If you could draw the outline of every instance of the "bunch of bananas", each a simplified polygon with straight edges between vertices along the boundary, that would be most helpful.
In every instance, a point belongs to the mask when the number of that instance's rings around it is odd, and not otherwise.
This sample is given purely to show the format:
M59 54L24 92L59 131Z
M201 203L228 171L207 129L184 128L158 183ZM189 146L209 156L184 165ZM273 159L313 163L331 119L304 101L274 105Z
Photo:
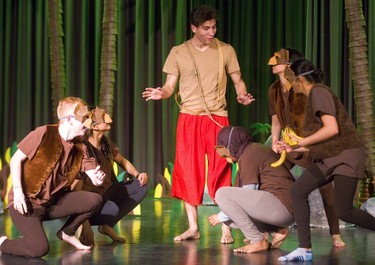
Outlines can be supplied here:
M299 136L298 136L293 129L289 127L285 127L283 131L282 132L281 137L284 142L290 146L294 146L298 145L299 141L300 140L304 138ZM283 150L280 155L280 156L279 160L271 164L272 167L277 167L283 164L285 161L287 154L286 150ZM292 139L289 135L293 135L296 140Z

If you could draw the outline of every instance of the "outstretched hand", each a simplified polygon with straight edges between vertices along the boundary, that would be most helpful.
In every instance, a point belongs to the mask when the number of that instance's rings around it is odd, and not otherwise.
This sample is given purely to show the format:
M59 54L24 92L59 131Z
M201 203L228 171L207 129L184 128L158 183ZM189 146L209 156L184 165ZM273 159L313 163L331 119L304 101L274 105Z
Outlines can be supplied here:
M255 99L250 93L245 93L245 94L237 96L237 100L240 104L247 105L251 104L251 103L256 100Z
M146 100L146 101L153 100L158 100L162 99L163 93L163 92L160 86L156 88L146 88L144 92L142 94L143 98L147 99Z

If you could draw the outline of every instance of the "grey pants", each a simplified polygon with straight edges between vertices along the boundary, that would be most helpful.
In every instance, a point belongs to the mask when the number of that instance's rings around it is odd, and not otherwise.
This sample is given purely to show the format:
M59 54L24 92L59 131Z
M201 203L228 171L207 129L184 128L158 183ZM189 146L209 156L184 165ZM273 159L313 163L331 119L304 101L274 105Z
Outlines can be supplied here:
M280 200L271 193L260 190L252 190L235 187L221 187L216 194L216 201L222 211L235 223L234 227L238 227L250 242L254 243L264 239L263 232L277 232L280 227L287 227L295 222L293 216L280 201Z

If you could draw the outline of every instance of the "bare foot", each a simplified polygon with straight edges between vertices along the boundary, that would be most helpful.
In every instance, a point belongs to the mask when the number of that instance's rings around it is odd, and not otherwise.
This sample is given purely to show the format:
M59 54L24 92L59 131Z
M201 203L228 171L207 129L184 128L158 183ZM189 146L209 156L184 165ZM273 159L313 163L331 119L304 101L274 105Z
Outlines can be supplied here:
M84 245L73 235L74 236L70 236L66 234L61 230L60 229L57 233L58 238L65 241L66 242L72 245L78 249L82 250L86 250L91 249L91 246Z
M239 253L252 253L261 251L269 249L268 248L268 243L266 240L262 240L254 243L251 243L247 245L240 248L234 249L234 252Z
M214 226L222 222L219 221L218 214L214 214L214 215L209 216L209 218L208 218L211 225Z
M346 246L345 242L342 240L340 234L335 234L337 235L332 235L332 242L333 246L337 248L341 248Z
M80 227L77 231L79 236L78 237L80 241L83 245L91 246L95 245L94 237L94 233L93 232L90 224L89 221L85 221ZM79 231L80 229L80 233Z
M0 246L1 246L3 242L7 239L9 238L6 236L1 236L0 239Z
M126 239L118 236L113 228L114 227L112 227L108 225L101 225L98 227L98 231L101 233L106 235L110 237L113 241L121 243L125 243L126 241Z
M279 248L283 243L286 239L288 235L289 231L288 228L283 228L278 231L279 232L272 233L272 239L270 243L269 248Z
M193 240L198 239L200 238L200 234L199 230L192 230L188 229L183 233L178 236L177 235L174 239L174 241L180 241L192 239Z
M224 244L230 244L234 242L231 232L231 231L230 227L226 225L223 222L222 227L222 232L221 243Z

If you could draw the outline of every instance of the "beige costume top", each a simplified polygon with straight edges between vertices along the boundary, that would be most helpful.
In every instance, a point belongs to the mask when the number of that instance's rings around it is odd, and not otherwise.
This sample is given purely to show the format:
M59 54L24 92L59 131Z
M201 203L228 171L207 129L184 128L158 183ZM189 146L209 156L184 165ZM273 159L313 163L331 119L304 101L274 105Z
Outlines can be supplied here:
M223 63L220 64L218 47L215 41L211 43L208 49L203 52L199 51L192 46L190 41L184 43L178 46L173 47L164 65L163 72L179 77L179 92L181 100L180 112L196 115L205 115L205 108L201 98L202 93L199 86L198 77L194 63L198 69L202 88L203 88L203 94L207 107L211 114L222 116L228 116L226 108L227 104L225 98L227 78L226 74L230 74L240 70L236 54L232 46L217 40L223 56ZM218 84L219 74L219 64L224 67L220 85Z

